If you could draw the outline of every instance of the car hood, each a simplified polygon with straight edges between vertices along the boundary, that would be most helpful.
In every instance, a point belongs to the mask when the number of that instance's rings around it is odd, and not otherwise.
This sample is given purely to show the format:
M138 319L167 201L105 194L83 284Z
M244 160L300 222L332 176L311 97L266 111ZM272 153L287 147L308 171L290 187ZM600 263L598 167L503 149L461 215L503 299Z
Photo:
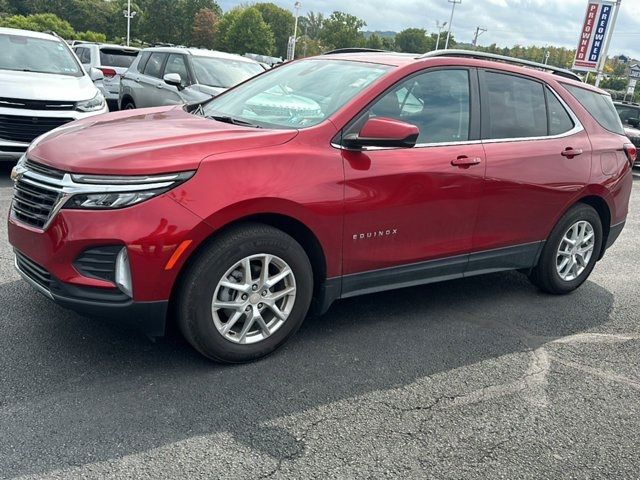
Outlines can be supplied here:
M0 69L0 88L1 96L7 98L25 99L32 100L79 101L91 99L96 95L97 90L90 78L86 75L79 77L31 72L19 72Z
M298 134L297 130L271 130L231 125L187 113L182 107L173 106L124 111L96 116L73 122L50 132L35 140L27 154L29 158L58 169L76 173L139 175L194 170L206 156L242 150L259 149L288 142Z

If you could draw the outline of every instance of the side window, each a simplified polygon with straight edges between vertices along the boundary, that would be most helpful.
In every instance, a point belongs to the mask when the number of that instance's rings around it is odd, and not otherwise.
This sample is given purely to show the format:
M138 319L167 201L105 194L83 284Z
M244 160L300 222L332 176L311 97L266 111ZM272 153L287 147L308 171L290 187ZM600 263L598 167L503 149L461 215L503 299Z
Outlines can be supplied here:
M141 54L140 52L139 60L136 68L138 72L143 72L151 54L150 52L142 52Z
M573 129L575 125L570 116L562 104L551 90L547 88L546 90L547 104L547 109L549 120L549 135L559 135L567 132Z
M84 47L78 47L74 50L78 58L82 64L86 64L90 63L90 53L88 48Z
M547 120L545 96L543 85L535 81L511 75L484 71L482 76L484 80L483 115L483 139L501 139L538 137L547 135Z
M624 135L623 125L613 104L610 95L606 94L602 94L597 92L573 85L562 84L571 94L592 116L602 127L612 132L619 134Z
M152 53L144 68L144 74L152 77L161 78L162 66L167 54L163 53L156 52Z
M167 61L164 72L164 75L171 73L176 73L180 75L181 79L181 83L184 87L189 84L189 78L188 71L186 65L185 56L181 54L170 54Z
M447 70L428 71L417 75L399 83L373 104L367 112L367 117L384 117L400 120L417 126L420 131L418 143L443 143L469 140L470 114L470 91L468 70L447 69ZM359 120L355 125L362 125Z

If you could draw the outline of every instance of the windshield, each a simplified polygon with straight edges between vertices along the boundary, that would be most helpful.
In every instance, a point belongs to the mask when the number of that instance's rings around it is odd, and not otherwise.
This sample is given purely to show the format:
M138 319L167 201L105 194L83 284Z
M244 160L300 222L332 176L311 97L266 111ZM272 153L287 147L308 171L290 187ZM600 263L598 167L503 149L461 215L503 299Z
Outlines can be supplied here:
M137 56L139 51L129 51L118 49L104 48L100 50L100 64L103 66L129 68Z
M197 83L213 87L230 88L254 76L263 71L262 67L256 63L219 58L195 56L191 59Z
M0 70L24 71L65 75L78 77L83 76L83 71L69 50L61 41L15 35L0 34Z
M233 90L233 94L225 95L215 98L204 106L204 113L208 116L227 116L262 126L286 128L310 127L318 124L331 115L351 99L384 74L390 67L383 65L349 61L312 59L300 61L271 70Z

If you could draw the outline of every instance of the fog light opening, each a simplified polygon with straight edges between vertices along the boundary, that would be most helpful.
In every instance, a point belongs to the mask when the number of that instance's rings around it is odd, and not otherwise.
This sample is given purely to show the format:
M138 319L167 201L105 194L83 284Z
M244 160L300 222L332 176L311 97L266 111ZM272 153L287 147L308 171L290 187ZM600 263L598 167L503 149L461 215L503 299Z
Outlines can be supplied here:
M116 284L121 291L133 299L132 284L132 280L127 248L123 247L119 252L116 259L115 274L115 280Z

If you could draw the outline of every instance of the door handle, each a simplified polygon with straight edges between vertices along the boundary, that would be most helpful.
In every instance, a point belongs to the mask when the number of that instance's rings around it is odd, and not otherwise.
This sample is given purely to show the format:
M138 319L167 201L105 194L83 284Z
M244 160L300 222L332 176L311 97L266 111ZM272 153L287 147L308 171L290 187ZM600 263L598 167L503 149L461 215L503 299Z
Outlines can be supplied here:
M468 168L472 166L480 164L483 160L479 157L469 157L465 155L462 155L451 161L451 166L456 166L460 168Z
M156 88L160 89L163 88L163 84L162 83L158 83L156 86Z
M571 147L567 147L561 154L561 155L570 159L574 158L574 157L582 154L583 153L583 149L574 149Z
M134 80L136 83L140 83L140 81L141 81L139 77L135 77Z

